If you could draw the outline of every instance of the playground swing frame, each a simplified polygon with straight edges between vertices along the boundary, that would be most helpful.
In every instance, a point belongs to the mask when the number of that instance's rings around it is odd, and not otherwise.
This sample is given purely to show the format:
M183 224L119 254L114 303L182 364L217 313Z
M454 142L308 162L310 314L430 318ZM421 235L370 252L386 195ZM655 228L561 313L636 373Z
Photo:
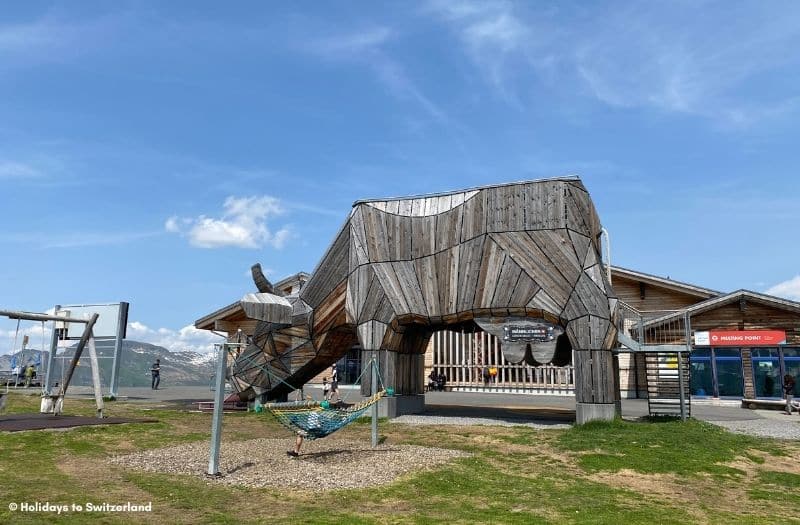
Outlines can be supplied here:
M96 401L96 414L99 419L103 417L104 404L101 389L99 369L93 332L93 328L100 314L95 313L88 319L80 319L54 315L10 310L0 310L0 316L18 320L64 322L85 324L84 330L74 354L64 380L59 386L57 392L51 392L48 384L43 386L41 409L41 413L52 413L59 416L63 411L63 402L71 379L84 350L88 345L91 362L95 401Z

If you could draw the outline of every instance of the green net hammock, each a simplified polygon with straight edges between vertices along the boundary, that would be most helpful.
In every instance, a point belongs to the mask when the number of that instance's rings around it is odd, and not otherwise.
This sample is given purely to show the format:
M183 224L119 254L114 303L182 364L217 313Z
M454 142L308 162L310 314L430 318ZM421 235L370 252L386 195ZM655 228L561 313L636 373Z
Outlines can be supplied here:
M363 415L371 406L379 401L384 395L386 391L382 390L376 394L355 405L345 408L323 408L317 401L302 401L282 403L272 403L264 405L276 418L282 425L307 439L312 440L325 437L342 428Z

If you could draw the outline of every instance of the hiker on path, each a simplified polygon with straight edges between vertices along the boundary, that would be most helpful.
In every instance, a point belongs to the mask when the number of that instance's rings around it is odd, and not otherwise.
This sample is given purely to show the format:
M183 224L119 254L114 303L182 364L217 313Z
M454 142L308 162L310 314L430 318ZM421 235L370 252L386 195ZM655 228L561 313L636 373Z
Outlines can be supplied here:
M152 377L151 385L151 389L158 389L160 382L160 359L156 359L156 362L152 365L150 370Z

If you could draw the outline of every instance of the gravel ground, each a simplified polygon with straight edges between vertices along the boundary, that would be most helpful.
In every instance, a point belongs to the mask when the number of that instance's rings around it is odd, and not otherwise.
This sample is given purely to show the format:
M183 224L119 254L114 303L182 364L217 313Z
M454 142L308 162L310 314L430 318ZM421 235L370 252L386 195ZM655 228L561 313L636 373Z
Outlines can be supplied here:
M571 427L571 424L556 422L543 422L535 423L530 421L522 420L464 417L440 416L410 415L404 415L390 420L391 423L398 423L412 425L451 425L464 426L477 425L514 426L522 426L539 429L565 429Z
M469 456L461 451L405 445L380 445L373 450L367 442L342 440L334 438L304 442L299 458L289 458L285 452L293 447L293 439L260 439L237 442L222 442L219 466L224 476L214 479L208 477L209 483L220 483L253 487L294 487L310 490L325 490L368 487L390 483L402 475L438 466L458 457ZM129 455L112 457L109 461L113 464L150 472L187 474L205 477L209 459L209 441L141 452Z
M709 422L727 429L733 432L750 435L758 437L765 437L794 440L800 439L800 419L796 416L782 416L786 418L784 419L773 417L769 417L762 419L734 421L709 421Z

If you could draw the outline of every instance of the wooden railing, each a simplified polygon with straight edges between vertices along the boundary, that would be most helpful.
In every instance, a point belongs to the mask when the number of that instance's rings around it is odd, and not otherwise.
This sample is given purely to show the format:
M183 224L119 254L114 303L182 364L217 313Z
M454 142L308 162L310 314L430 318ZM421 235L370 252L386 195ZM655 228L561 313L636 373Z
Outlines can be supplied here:
M447 377L446 386L447 390L572 395L574 391L574 369L571 365L562 367L548 365L536 366L509 363L503 357L498 339L486 332L466 333L441 331L434 334L426 361L425 374L427 378L433 369L438 374L443 374ZM490 370L496 373L489 376Z

